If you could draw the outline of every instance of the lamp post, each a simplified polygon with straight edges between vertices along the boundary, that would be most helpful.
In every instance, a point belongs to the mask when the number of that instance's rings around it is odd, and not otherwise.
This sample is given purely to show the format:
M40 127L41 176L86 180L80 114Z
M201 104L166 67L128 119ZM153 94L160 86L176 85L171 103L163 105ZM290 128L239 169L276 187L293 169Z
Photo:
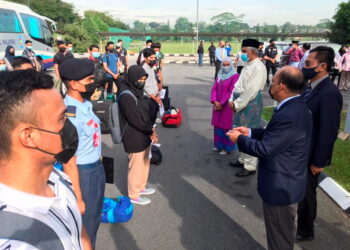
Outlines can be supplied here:
M196 20L197 18L196 37L196 42L198 46L199 38L199 0L197 0L197 16Z

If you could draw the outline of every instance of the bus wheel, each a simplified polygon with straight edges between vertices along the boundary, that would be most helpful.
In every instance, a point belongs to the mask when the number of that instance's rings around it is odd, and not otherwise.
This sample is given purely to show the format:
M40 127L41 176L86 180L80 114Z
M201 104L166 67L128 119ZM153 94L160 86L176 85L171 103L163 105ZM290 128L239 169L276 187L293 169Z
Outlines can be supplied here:
M44 67L42 59L38 58L37 60L38 64L38 71L40 72L44 71Z

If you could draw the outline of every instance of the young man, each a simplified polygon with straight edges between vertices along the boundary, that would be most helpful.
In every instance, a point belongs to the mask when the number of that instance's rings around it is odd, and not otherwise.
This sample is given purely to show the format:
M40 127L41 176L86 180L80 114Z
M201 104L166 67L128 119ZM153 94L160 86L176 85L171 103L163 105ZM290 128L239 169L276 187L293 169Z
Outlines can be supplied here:
M106 49L106 53L102 58L103 65L105 70L106 70L106 76L108 80L107 92L108 94L107 98L111 98L113 95L112 90L113 92L113 84L117 84L117 80L119 76L118 69L118 63L119 59L114 48L114 43L110 40L107 44ZM116 86L119 88L120 90L120 86Z
M302 70L302 69L305 65L305 62L309 55L311 47L311 44L309 43L304 43L302 47L302 49L304 54L300 62L299 63L298 68Z
M280 104L275 109L273 117L265 129L259 128L249 129L245 127L239 127L228 133L232 141L236 142L240 151L259 158L258 185L258 191L263 201L263 207L268 246L269 250L293 249L296 229L295 220L297 213L298 202L302 200L305 194L307 175L307 163L312 131L312 117L307 107L300 96L305 85L303 75L299 69L292 67L285 67L278 72L273 79L269 92L272 99L276 100Z
M227 57L230 57L231 55L231 53L232 49L230 44L227 40L225 43L225 48L227 53Z
M14 71L19 70L26 70L33 69L33 67L31 61L25 57L21 56L17 57L16 56L13 60L12 67Z
M161 90L163 85L163 73L162 69L164 65L163 61L164 57L164 55L161 51L161 43L153 43L151 47L151 49L153 49L156 54L156 62L155 67L156 77L158 84L159 90Z
M94 62L95 63L96 63L100 60L101 56L100 49L97 45L91 45L89 48L89 57L88 59Z
M210 62L211 66L215 65L215 52L216 48L213 42L211 42L211 46L208 49L208 53L210 60Z
M124 72L126 73L129 65L129 58L127 50L124 46L123 48L123 40L119 39L118 42L117 46L120 48L119 56L121 60L121 64L122 64L124 68Z
M96 236L100 223L105 186L105 177L104 168L100 160L101 156L101 136L100 121L93 111L91 102L87 101L85 96L94 91L96 87L93 76L94 63L87 59L71 59L63 62L59 67L61 77L67 88L67 94L64 101L67 107L67 116L77 129L79 141L78 149L75 155L64 167L64 171L71 177L74 189L77 195L79 208L82 214L83 223L91 240L92 246L95 247Z
M299 63L301 60L304 54L304 53L299 47L299 41L292 41L292 48L289 49L288 52L284 53L287 55L290 55L289 64L289 65L294 67L298 67Z
M62 80L60 78L59 71L58 69L60 64L67 59L69 59L74 58L73 54L67 50L67 48L64 42L62 41L57 41L56 46L57 44L58 51L54 57L53 61L54 65L54 70L56 75L56 79L58 80Z
M54 88L52 77L32 70L4 72L0 74L0 108L2 112L0 119L0 221L2 225L0 229L0 245L2 249L91 249L88 237L82 226L80 214L70 180L63 172L53 169L54 162L58 160L64 162L68 161L73 156L78 144L77 134L75 128L65 116L66 108L60 95Z
M32 49L32 41L28 40L26 40L25 43L26 48L23 52L22 55L30 60L33 68L37 70L35 71L39 71L39 66L37 61L35 52Z
M342 96L335 84L331 80L329 76L329 72L334 64L335 53L331 47L320 46L311 50L303 69L304 77L309 83L302 96L304 101L312 113L313 121L313 129L308 166L308 178L305 198L299 203L298 214L298 226L296 240L299 241L313 240L315 236L314 227L317 211L317 202L316 191L318 184L318 179L320 174L324 168L331 165L333 148L337 137L340 124L340 118L343 102Z
M215 72L215 80L217 77L217 75L221 68L221 64L223 60L223 59L227 57L227 52L225 48L225 44L222 40L220 41L219 42L219 46L215 51L215 63L216 67Z
M74 52L73 43L69 42L67 42L66 45L68 52L73 53Z
M268 47L266 48L265 49L264 58L266 61L267 79L267 85L271 84L270 83L270 69L272 72L273 77L276 74L277 70L277 60L278 51L276 45L275 47L275 42L272 38L269 42L270 43Z
M145 85L144 90L145 94L149 99L149 112L152 124L154 124L156 120L158 111L159 111L159 106L162 105L162 101L159 95L159 87L158 82L156 78L155 68L156 60L156 54L152 49L148 48L146 48L143 53L144 59L145 57L145 62L142 67L146 72L148 76Z
M137 61L137 64L142 66L142 65L144 61L143 51L148 48L152 48L151 47L153 43L153 41L149 39L148 41L147 39L145 45L146 47L140 51Z

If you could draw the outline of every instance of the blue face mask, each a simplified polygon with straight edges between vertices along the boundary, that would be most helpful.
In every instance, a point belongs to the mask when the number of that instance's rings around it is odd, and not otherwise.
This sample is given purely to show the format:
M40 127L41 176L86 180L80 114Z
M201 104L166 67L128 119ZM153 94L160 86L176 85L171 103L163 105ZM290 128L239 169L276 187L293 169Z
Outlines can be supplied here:
M222 66L222 69L223 73L227 74L228 73L230 72L231 68L231 66Z
M94 58L99 58L100 56L100 52L93 52L92 55Z
M31 50L32 48L32 46L27 46L27 49Z
M160 54L161 53L157 51L156 53L156 57L159 58Z
M6 71L7 68L6 65L0 65L0 71Z
M241 56L242 61L247 62L248 62L249 59L246 53L242 53Z

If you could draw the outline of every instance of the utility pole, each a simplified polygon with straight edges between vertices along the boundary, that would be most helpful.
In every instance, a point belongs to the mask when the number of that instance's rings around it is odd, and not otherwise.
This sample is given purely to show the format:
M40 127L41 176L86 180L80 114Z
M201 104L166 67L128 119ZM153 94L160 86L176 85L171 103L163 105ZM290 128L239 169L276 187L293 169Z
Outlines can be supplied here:
M198 47L199 37L199 0L197 0L197 22L196 35L196 39L197 45Z

